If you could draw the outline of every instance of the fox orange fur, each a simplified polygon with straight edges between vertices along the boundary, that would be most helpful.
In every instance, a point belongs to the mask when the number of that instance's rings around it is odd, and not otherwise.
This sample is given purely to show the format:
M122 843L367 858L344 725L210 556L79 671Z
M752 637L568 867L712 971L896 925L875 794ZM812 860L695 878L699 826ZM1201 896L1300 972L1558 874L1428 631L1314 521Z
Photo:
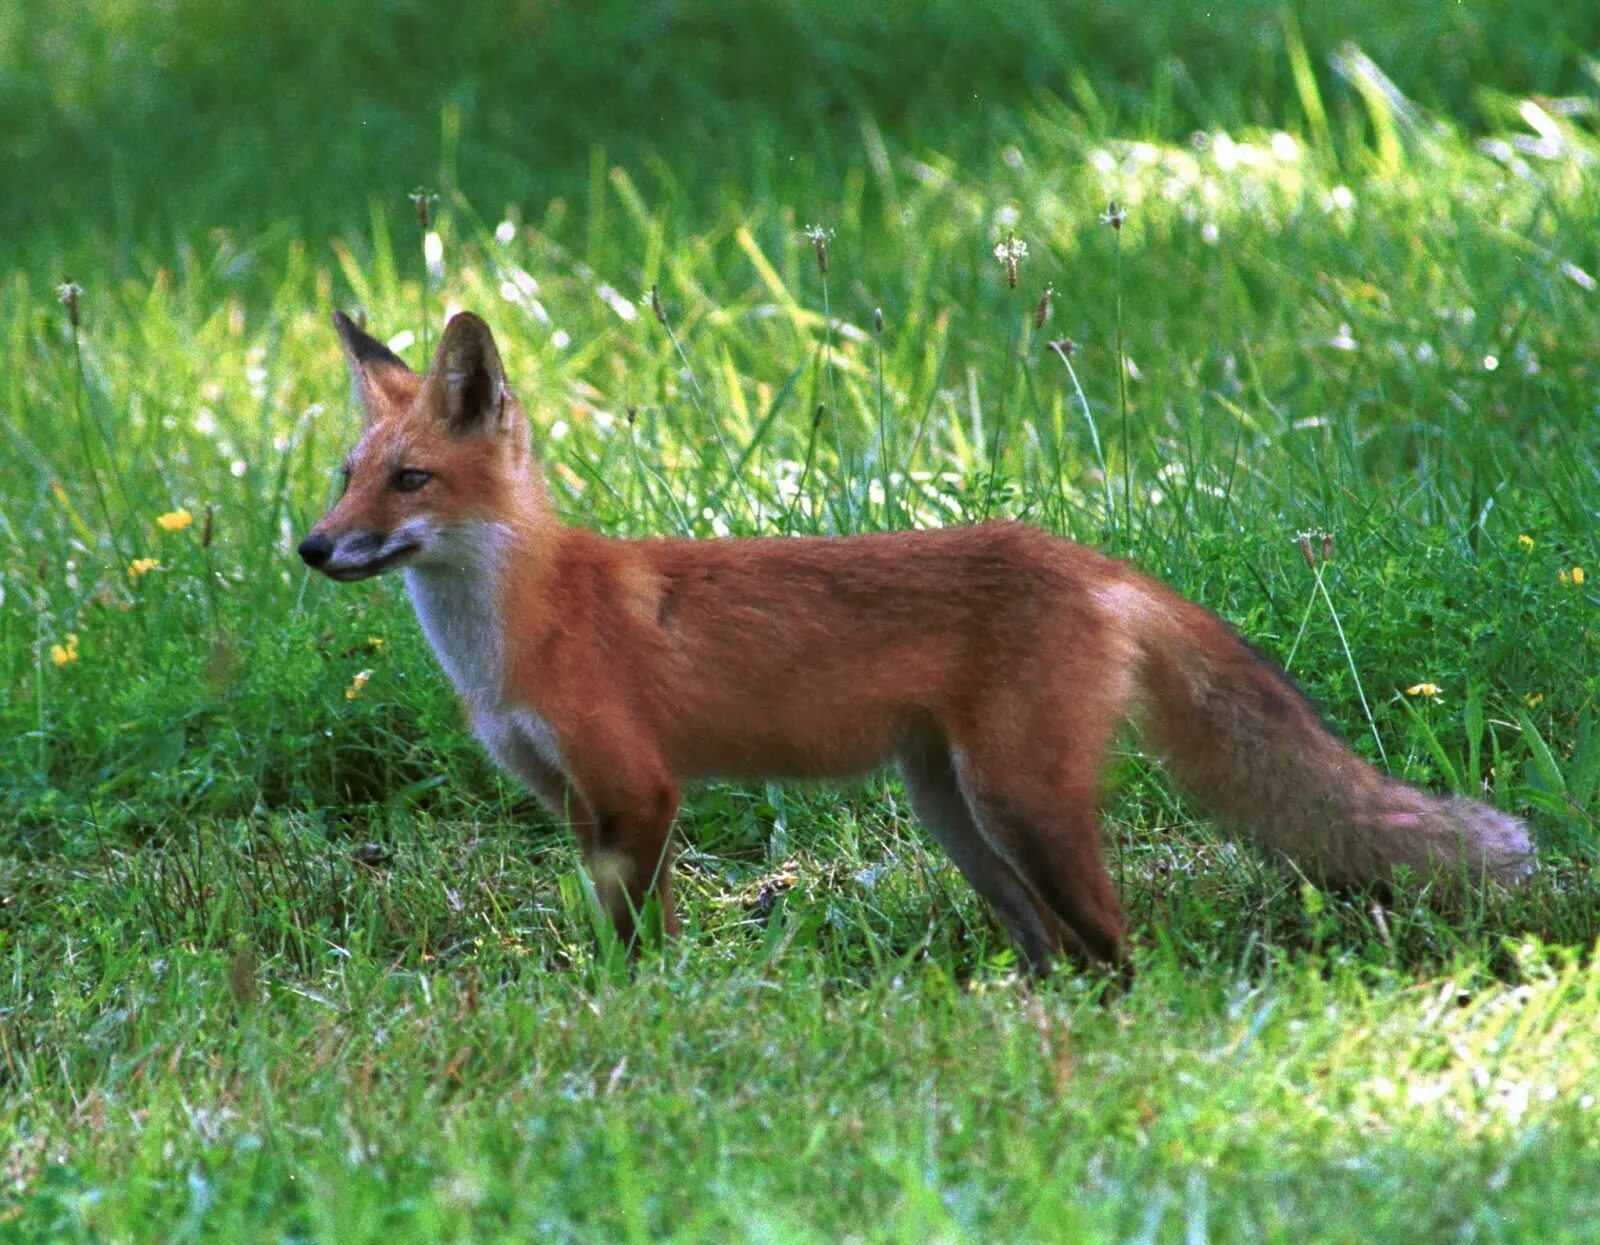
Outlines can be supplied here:
M1378 773L1331 735L1290 683L1211 613L1101 553L1013 522L835 538L613 540L562 524L548 503L523 410L510 389L485 322L465 312L450 320L426 377L335 313L365 431L345 462L346 491L299 548L306 563L341 581L401 568L423 627L489 752L571 823L612 919L631 944L636 916L652 893L673 931L669 840L682 782L711 777L835 777L898 763L913 809L1000 918L1028 964L1038 970L1063 953L1124 967L1128 955L1123 913L1101 858L1095 804L1100 769L1116 723L1132 710L1181 783L1221 816L1335 884L1382 880L1397 866L1514 882L1528 869L1532 848L1521 822L1468 799L1437 799Z

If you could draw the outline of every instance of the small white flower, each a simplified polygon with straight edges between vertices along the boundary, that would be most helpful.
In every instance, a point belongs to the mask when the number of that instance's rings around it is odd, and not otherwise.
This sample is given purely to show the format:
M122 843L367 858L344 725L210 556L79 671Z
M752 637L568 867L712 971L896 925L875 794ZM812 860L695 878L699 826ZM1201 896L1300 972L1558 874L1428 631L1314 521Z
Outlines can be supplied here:
M996 245L994 249L994 254L997 260L1005 263L1026 258L1028 254L1028 244L1024 241L1012 237Z
M1583 269L1569 261L1563 261L1561 267L1562 273L1585 291L1594 291L1597 287L1596 278Z
M1008 232L1006 239L995 245L993 253L1004 269L1009 287L1015 289L1018 282L1018 268L1020 261L1028 256L1028 244Z
M608 284L602 283L597 288L597 292L601 298L619 318L630 324L638 319L638 310L632 302Z
M424 236L423 246L425 263L430 280L436 284L442 281L444 273L442 240L436 231L430 230Z

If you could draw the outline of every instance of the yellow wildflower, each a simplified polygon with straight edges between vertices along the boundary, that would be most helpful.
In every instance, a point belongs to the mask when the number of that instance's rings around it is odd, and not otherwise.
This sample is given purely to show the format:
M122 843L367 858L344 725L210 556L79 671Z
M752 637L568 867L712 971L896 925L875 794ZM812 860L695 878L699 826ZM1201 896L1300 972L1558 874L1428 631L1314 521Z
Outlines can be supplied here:
M1439 685L1429 682L1420 682L1406 689L1406 694L1415 697L1419 696L1431 698L1436 698L1441 692Z
M1532 537L1526 534L1519 534L1517 538L1518 545L1525 551L1531 551L1535 545Z
M1541 692L1529 693L1525 698L1526 705L1530 708L1535 708L1542 703L1545 695Z
M359 694L372 675L373 670L367 669L359 672L355 675L345 694L348 700L354 700Z
M1571 571L1571 577L1572 583L1576 586L1582 586L1585 581L1585 570L1580 566L1574 566Z
M189 527L193 521L193 515L186 508L180 507L175 510L158 516L155 521L159 527L168 532L179 532Z
M367 644L370 649L374 651L381 651L387 642L384 638L376 636L369 636L367 640Z
M79 656L78 644L80 639L76 633L68 633L65 644L56 643L51 646L51 656L54 663L58 668L78 660Z
M129 564L127 573L130 580L136 580L150 571L158 568L160 564L158 558L135 558Z

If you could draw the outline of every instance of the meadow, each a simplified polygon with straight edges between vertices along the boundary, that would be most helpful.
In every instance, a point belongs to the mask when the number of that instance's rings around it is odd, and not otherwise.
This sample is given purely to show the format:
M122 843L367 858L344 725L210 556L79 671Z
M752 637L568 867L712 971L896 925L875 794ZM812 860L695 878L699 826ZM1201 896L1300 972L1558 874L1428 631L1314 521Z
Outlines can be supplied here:
M0 1241L873 1240L1588 1240L1600 1211L1600 911L1594 883L1600 791L1595 513L1600 509L1600 11L1534 4L1300 3L1004 5L652 4L429 6L23 1L0 10L0 351ZM1105 847L1133 923L1138 979L1125 994L1069 969L1029 988L999 930L882 774L843 788L722 783L694 792L679 820L681 938L630 963L599 921L570 839L473 742L396 581L337 587L307 573L292 551L336 490L335 469L359 425L329 318L346 308L417 367L457 307L492 323L564 517L618 536L834 533L1017 517L1125 557L1215 610L1291 673L1363 756L1416 784L1474 795L1529 818L1541 865L1521 890L1453 896L1417 879L1384 893L1332 893L1212 827L1127 733L1105 788Z

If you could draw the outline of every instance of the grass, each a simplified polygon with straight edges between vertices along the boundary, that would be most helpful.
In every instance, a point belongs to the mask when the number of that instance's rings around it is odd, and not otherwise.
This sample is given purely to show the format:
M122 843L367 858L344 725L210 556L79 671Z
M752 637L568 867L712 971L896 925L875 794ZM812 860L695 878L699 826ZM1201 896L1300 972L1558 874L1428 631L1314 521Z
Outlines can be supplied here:
M1595 305L1598 96L1582 65L1595 19L1523 6L1224 6L1213 21L1163 2L1131 26L1103 6L842 14L815 5L606 7L592 31L558 10L512 16L538 51L512 57L488 18L280 7L260 29L244 6L101 4L0 15L0 106L31 121L0 140L29 190L0 208L12 249L0 309L0 1063L0 1239L1368 1239L1582 1239L1596 1211L1597 805ZM1293 672L1357 748L1413 782L1477 794L1531 818L1544 867L1517 896L1332 895L1211 832L1127 737L1106 786L1106 848L1134 923L1140 980L1121 998L1069 973L1025 991L1000 933L881 777L839 791L725 783L695 794L682 817L684 938L630 970L602 935L568 841L472 744L396 583L337 589L299 570L291 546L321 510L354 425L329 312L356 308L413 363L457 305L491 319L567 516L615 534L845 531L1015 516L1114 550L1222 613ZM1013 291L993 249L1011 233L1029 247ZM432 190L432 267L407 193ZM54 292L69 274L82 286L75 332ZM1128 208L1119 233L1098 221L1113 198Z

